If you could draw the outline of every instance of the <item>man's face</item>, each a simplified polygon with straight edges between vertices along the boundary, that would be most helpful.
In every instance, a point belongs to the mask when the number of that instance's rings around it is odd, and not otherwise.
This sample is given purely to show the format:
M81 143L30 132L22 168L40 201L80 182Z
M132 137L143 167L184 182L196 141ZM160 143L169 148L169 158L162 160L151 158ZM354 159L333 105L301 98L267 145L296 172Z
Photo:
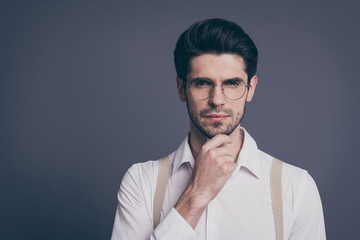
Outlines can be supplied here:
M254 93L257 81L256 75L251 79L250 86L246 91L243 97L237 100L230 100L224 96L221 85L225 81L236 78L244 80L246 84L248 77L245 71L245 64L241 56L234 54L223 54L219 55L213 54L204 54L197 57L192 58L190 62L191 71L187 76L187 83L191 83L193 79L202 78L208 79L217 84L214 88L212 93L208 99L204 100L197 100L190 94L189 89L184 87L181 79L177 78L178 91L182 101L186 101L189 115L191 120L190 130L194 131L198 131L208 138L211 138L218 134L225 134L230 135L236 129L240 127L240 123L244 113L246 102L251 101Z

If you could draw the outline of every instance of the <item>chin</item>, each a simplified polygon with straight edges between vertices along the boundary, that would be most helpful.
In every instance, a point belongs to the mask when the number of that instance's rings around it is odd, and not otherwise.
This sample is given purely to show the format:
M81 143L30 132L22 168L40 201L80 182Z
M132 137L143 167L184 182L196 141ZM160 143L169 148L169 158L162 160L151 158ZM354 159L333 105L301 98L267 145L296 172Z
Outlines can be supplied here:
M203 134L204 135L209 138L211 138L219 134L231 135L235 129L236 128L230 129L212 129L206 128L202 128L200 129L199 129Z

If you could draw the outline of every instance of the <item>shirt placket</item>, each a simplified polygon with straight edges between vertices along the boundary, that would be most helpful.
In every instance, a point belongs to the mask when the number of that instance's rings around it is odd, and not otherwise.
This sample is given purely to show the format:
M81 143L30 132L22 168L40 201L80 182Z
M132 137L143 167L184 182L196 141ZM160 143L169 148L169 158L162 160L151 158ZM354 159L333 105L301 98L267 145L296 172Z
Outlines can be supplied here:
M208 205L206 209L206 239L209 240L214 240L218 239L218 228L216 218L217 215L216 200L212 200Z

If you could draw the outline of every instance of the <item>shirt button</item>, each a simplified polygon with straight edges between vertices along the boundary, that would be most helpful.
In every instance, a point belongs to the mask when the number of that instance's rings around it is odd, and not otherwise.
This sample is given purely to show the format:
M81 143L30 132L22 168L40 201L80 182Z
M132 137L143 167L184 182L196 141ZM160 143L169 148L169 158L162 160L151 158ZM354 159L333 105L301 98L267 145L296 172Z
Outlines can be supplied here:
M213 224L210 225L211 230L214 230L215 229L215 225Z

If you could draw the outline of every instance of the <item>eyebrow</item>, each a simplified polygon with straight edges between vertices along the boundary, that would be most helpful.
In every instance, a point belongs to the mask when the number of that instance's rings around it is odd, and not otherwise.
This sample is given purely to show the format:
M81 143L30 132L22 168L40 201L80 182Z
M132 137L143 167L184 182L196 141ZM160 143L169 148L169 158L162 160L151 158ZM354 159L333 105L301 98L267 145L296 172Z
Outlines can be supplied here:
M205 80L209 81L214 82L212 79L204 77L195 77L197 78L189 79L190 81L191 82L199 80ZM235 77L233 78L226 79L222 82L229 81L243 81L245 82L245 80L242 80L244 79L238 77Z

